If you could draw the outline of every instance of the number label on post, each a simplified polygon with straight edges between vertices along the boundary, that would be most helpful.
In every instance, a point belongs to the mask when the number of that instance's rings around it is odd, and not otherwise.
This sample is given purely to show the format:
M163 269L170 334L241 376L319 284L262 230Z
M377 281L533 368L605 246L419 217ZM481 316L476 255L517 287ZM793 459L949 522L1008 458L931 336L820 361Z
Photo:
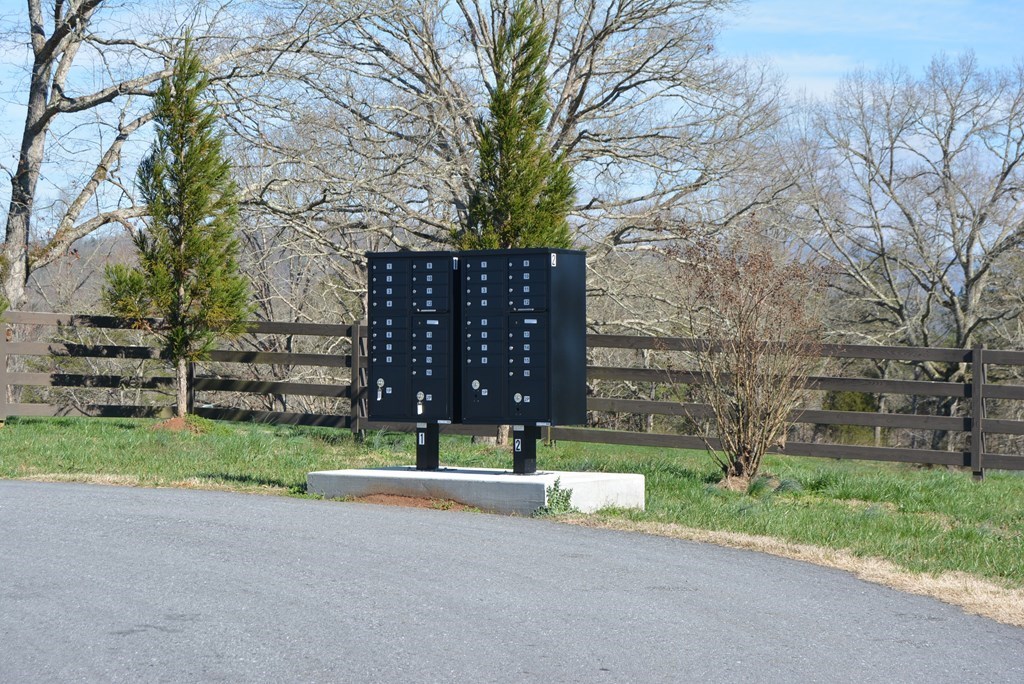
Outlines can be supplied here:
M418 436L418 444L421 446L425 446L426 441L425 440L426 436L426 432L419 432L417 438Z
M522 440L520 439L515 439L514 442L514 451L517 452L521 452L522 450Z

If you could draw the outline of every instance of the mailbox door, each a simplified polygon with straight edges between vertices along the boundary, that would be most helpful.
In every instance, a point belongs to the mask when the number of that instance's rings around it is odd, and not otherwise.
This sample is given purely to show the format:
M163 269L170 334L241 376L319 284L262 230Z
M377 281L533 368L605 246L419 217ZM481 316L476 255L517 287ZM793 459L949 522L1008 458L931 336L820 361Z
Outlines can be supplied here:
M368 399L369 416L398 419L410 413L407 404L409 375L406 367L373 367L369 376Z

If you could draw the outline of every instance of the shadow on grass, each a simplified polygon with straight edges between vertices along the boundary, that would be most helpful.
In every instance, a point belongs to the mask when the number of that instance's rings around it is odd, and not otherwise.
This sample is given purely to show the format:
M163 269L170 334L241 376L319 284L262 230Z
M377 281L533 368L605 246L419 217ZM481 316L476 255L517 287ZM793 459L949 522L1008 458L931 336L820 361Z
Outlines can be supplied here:
M297 436L307 436L314 440L330 446L336 446L346 444L352 444L354 440L351 434L340 430L322 429L317 429L307 433L297 432L291 433Z
M660 461L637 463L637 470L649 475L656 474L703 484L715 484L722 480L722 473L718 470L700 470L675 463Z
M44 426L48 429L53 428L73 428L77 429L87 422L91 424L96 422L98 418L81 416L71 417L44 417L46 418L12 416L6 419L7 425L26 427L36 425ZM146 419L101 418L102 429L115 429L125 431L137 430L151 425L153 421Z
M267 478L258 477L250 475L240 475L224 473L198 473L196 477L204 479L247 485L282 488L287 489L290 494L306 494L306 483L289 483L281 479Z

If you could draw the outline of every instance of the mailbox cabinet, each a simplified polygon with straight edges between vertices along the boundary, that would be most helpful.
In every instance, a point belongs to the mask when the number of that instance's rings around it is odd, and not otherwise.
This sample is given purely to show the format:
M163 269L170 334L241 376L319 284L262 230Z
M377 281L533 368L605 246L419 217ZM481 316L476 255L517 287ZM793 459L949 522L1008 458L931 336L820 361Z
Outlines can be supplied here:
M586 410L585 263L583 252L552 248L459 252L461 335L460 421L479 424L563 425L584 423Z
M372 253L368 256L368 413L373 420L403 422L451 422L455 420L454 382L458 371L453 349L457 289L456 258L449 252Z
M585 261L583 252L557 249L445 252L368 253L368 316L369 320L368 411L371 420L421 423L460 422L470 424L569 425L586 422Z

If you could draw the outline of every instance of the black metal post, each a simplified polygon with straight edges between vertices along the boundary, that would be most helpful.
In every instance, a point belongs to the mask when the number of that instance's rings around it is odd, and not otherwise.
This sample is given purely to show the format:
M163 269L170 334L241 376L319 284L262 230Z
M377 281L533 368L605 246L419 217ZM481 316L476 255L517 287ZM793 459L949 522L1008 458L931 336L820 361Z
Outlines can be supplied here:
M416 423L416 469L423 471L435 471L439 469L439 425L435 423Z
M513 473L518 474L532 474L536 472L536 459L537 441L540 437L540 428L536 426L521 426L515 425L512 433L513 447Z

